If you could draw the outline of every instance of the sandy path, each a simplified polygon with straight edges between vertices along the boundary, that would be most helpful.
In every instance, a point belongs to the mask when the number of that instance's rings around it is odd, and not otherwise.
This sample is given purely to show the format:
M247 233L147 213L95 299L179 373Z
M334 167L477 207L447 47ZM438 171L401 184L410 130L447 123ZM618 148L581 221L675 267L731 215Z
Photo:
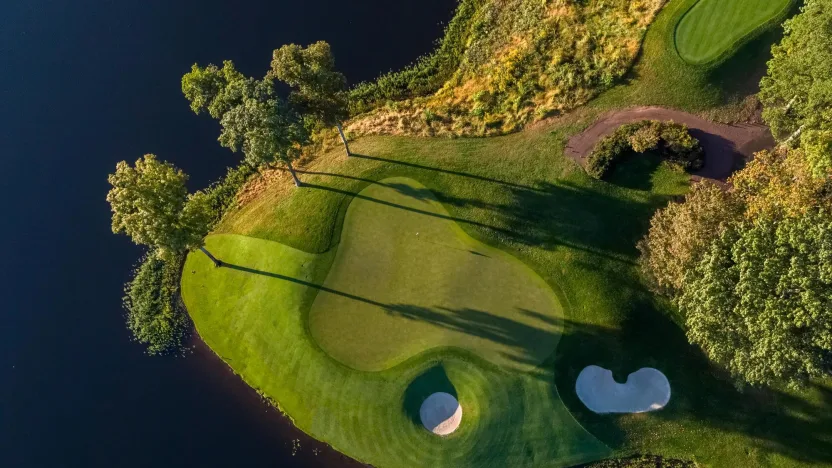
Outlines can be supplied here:
M739 158L748 158L756 152L773 147L775 143L767 126L753 124L738 124L730 125L715 123L692 114L676 110L659 107L637 107L628 109L614 111L604 114L592 125L584 131L571 137L568 142L565 151L567 155L583 166L585 160L599 139L611 133L621 125L647 119L682 123L688 126L692 135L700 141L705 151L705 166L694 174L694 179L707 178L723 181L731 174Z

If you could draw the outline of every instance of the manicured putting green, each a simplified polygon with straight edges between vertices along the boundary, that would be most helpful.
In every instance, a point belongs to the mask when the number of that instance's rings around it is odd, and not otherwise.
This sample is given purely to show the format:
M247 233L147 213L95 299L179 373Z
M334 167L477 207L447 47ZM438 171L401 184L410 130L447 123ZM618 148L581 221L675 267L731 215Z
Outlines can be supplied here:
M427 349L450 346L467 349L506 369L531 370L554 352L560 333L561 308L551 288L529 268L505 252L488 246L468 236L428 189L411 179L390 178L371 185L361 191L349 205L336 257L322 289L309 312L311 334L325 351L339 361L356 369L374 371L389 368Z
M794 0L700 0L680 19L675 31L675 42L678 53L687 62L698 65L712 62L722 57L744 39L753 34L761 27L768 25L770 21L786 13Z

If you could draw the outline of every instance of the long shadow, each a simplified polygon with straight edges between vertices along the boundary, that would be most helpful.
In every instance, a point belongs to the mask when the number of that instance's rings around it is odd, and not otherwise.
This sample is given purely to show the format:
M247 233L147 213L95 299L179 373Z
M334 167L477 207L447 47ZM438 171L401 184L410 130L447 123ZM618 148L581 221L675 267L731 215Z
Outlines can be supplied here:
M511 231L495 226L471 220L446 215L398 204L384 200L379 199L346 190L309 183L305 183L302 187L328 191L341 194L395 208L401 209L419 214L471 225L506 234L511 234Z
M340 291L318 284L295 278L288 276L256 269L229 263L223 262L223 267L245 272L274 278L309 287L333 294L379 307L387 307L387 305L370 299Z
M358 154L354 154L350 155L353 157L394 164L402 165L414 168L434 171L457 176L465 177L488 182L494 183L514 188L528 190L538 190L538 188L521 184L506 181L487 177L463 172L422 165L414 163L407 162L373 156Z

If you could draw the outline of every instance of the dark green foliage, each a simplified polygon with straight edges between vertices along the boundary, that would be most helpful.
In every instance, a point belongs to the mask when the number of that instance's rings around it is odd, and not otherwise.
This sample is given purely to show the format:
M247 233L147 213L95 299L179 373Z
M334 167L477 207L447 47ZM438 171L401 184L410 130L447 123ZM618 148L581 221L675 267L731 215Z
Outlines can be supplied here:
M151 355L167 354L181 349L188 329L188 322L184 308L180 304L178 290L180 271L184 256L180 254L167 261L161 259L152 252L145 256L135 270L133 279L125 285L125 295L123 299L127 325L135 340L147 346L147 353Z
M208 198L214 218L211 220L211 229L217 224L227 210L236 207L237 200L236 195L251 175L255 173L255 169L249 165L245 164L241 164L236 167L229 168L225 176L220 180L211 184L204 192Z
M633 457L603 460L580 466L580 468L695 468L696 464L692 461L662 457L658 455L637 455Z
M822 209L800 216L777 220L766 217L744 222L733 228L728 229L716 238L695 269L687 275L685 288L678 300L680 311L686 316L689 341L701 346L711 359L724 366L737 378L753 385L769 385L784 381L793 386L807 383L811 379L827 375L832 357L832 275L832 217Z
M658 151L662 158L686 170L696 170L702 167L704 160L704 154L699 141L690 135L686 126L672 122L663 122L651 120L645 120L640 122L622 125L611 134L600 140L586 161L586 170L589 175L600 180L614 166L616 162L629 155L636 153L640 154L652 151Z
M447 27L444 35L438 47L434 52L419 59L412 65L400 71L384 74L374 81L360 83L349 92L349 108L352 115L362 114L387 101L396 101L431 94L439 90L458 68L470 36L474 14L484 4L484 0L461 0L453 18Z

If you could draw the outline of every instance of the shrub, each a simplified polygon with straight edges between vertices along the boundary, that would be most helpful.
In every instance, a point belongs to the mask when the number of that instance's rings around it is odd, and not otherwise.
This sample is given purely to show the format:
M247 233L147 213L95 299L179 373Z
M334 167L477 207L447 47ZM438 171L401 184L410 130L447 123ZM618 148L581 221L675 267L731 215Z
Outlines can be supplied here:
M163 260L154 252L149 252L135 270L133 279L125 285L125 293L123 304L126 311L127 327L131 332L135 341L147 345L147 353L153 355L167 354L181 349L188 327L188 321L184 308L180 305L178 290L180 270L185 257L180 254L170 261Z
M229 168L225 176L220 180L213 183L204 191L209 198L215 217L211 224L211 229L218 223L226 211L237 206L237 193L241 189L248 179L255 171L249 164L241 164L234 168Z
M651 151L657 151L664 159L686 170L696 170L701 168L704 163L704 153L698 140L691 136L686 126L672 122L663 122L651 120L644 121L623 125L610 134L599 141L587 160L586 170L589 175L597 179L603 178L615 164L619 160L633 153L641 154Z

